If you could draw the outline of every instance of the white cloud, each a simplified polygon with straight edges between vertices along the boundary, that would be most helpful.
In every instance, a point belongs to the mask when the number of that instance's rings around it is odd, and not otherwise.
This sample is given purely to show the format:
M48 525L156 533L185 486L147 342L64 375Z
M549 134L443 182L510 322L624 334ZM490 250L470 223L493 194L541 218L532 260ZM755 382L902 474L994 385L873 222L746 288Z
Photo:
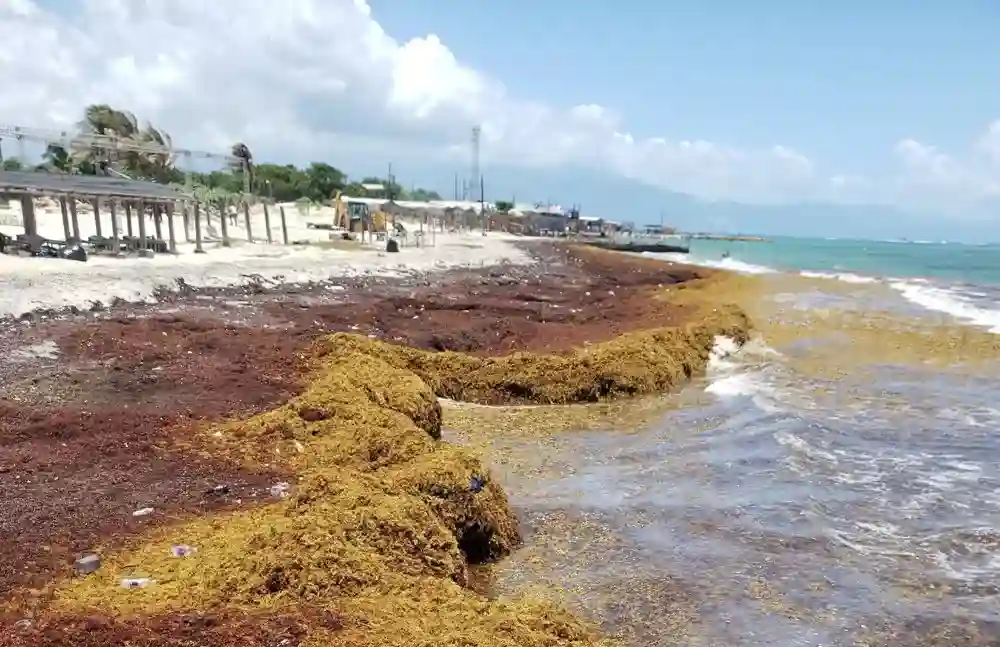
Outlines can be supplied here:
M897 143L894 150L902 168L893 185L895 192L892 198L901 203L957 212L974 208L985 201L1000 197L1000 120L991 123L986 132L976 140L968 153L964 155L949 154L932 145L925 144L913 139L905 139Z
M503 84L463 65L435 35L400 43L384 32L363 0L79 0L74 16L57 15L28 0L0 2L0 121L40 126L74 123L87 103L102 102L129 108L170 131L177 142L192 148L225 150L232 141L245 140L262 156L296 161L337 157L365 145L416 153L467 158L469 131L473 124L482 124L484 162L513 162L530 166L577 164L610 168L630 177L712 198L765 200L807 193L823 182L807 157L782 146L749 151L708 142L671 142L631 138L620 117L602 106L582 105L567 110L510 96Z
M881 183L847 174L827 172L803 154L781 144L748 151L716 142L634 138L620 116L606 107L585 104L563 110L544 101L513 97L501 82L462 64L434 34L401 43L384 32L364 0L76 0L71 15L54 14L42 0L0 0L0 122L44 126L71 124L79 118L83 106L97 102L126 107L171 132L179 145L222 152L235 141L246 141L261 159L299 162L322 158L350 169L350 159L363 149L397 157L451 158L465 164L471 125L482 124L483 164L502 162L534 167L572 164L601 168L653 184L709 198L764 202L806 199L853 201L874 198L903 202L930 194L943 201L967 194L992 195L998 190L989 172L1000 166L1000 121L978 143L971 160L959 161L911 139L896 146L903 170L896 180Z

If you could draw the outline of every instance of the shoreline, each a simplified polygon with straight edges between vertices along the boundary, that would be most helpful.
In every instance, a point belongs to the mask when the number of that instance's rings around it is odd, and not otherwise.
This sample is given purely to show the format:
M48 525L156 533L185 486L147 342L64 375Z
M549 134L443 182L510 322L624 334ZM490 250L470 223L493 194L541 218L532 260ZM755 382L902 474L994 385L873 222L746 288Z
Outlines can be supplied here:
M93 512L90 536L51 555L49 543L49 570L21 585L22 600L6 618L31 619L21 635L39 640L54 631L96 623L92 637L109 642L150 630L166 639L187 631L175 618L212 615L217 636L204 644L227 644L272 629L354 644L421 638L418 619L432 614L437 645L464 639L485 645L516 617L520 634L503 636L513 644L548 644L558 634L569 644L599 644L596 631L557 608L530 602L488 602L467 588L468 566L507 555L521 537L505 496L473 453L440 440L442 395L493 404L575 402L669 390L704 369L715 335L745 336L750 325L743 314L710 301L711 283L723 273L621 255L541 244L532 248L533 265L458 270L336 291L246 294L236 306L188 294L167 305L167 314L149 306L83 319L42 322L18 329L22 341L55 346L50 363L64 363L64 375L42 381L49 391L74 381L90 389L74 403L46 401L37 382L19 394L6 381L3 397L30 409L27 444L14 453L22 461L1 473L5 480L31 474L48 478L93 454L84 444L30 468L29 452L47 433L44 406L62 413L63 440L79 440L83 418L96 418L113 404L128 413L137 444L146 459L177 453L174 469L188 472L187 494L199 504L164 496L164 468L149 470L161 489L134 493ZM104 545L100 570L83 578L61 578L68 556ZM232 617L233 604L271 613L251 626ZM154 580L139 592L120 589L125 571ZM402 605L398 618L376 622L374 616L387 605ZM650 297L672 283L685 303ZM200 549L185 558L172 558L169 547L184 544ZM94 429L112 450L114 431L105 423ZM159 431L135 418L159 414ZM315 546L312 556L287 551L287 546ZM112 614L141 610L134 620L111 620ZM101 517L114 514L127 520L101 527ZM143 505L155 508L151 515L130 516ZM447 605L448 614L427 606L428 600ZM24 598L25 587L46 593ZM186 410L167 415L180 402ZM81 644L49 641L23 644Z

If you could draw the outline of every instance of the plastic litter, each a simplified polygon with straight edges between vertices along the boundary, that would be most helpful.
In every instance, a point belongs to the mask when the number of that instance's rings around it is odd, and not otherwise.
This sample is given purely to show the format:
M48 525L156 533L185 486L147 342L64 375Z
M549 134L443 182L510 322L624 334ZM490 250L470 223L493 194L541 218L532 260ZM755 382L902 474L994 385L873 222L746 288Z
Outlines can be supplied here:
M144 588L151 583L151 578L123 578L120 584L121 588L132 589Z
M483 476L475 475L470 478L469 490L474 493L480 492L485 488L486 480Z
M154 513L154 508L150 507L146 507L133 511L132 516L135 517L141 517L150 515Z
M95 554L89 554L79 558L75 562L75 568L78 573L84 575L92 573L100 567L101 563L100 557Z
M186 545L175 545L171 547L171 554L175 557L185 557L190 555L197 551L197 549L193 547Z

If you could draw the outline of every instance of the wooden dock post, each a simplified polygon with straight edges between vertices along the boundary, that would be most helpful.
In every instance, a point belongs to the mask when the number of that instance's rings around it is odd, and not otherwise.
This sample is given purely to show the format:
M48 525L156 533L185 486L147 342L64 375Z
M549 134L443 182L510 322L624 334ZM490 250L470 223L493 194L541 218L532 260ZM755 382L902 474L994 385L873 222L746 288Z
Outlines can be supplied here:
M153 218L155 235L156 239L159 241L163 240L162 230L163 210L162 205L158 203L153 203L151 206L151 214Z
M120 255L121 251L120 240L120 229L117 214L117 200L112 199L110 203L110 212L113 240L113 254L116 256Z
M60 205L64 236L64 240L68 242L71 237L67 198L63 197L60 200Z
M273 242L273 237L271 229L271 225L269 213L268 206L266 202L264 202L263 205L265 225L267 232L267 240L269 244Z
M202 246L202 238L201 219L200 204L196 201L193 206L194 216L195 238L195 253L202 254L205 252Z
M132 219L132 210L131 203L125 201L124 205L125 209L126 231L127 235L130 239L134 237Z
M190 218L189 209L190 205L186 200L180 204L182 204L182 220L184 231L185 242L190 244Z
M34 205L34 198L30 195L21 195L22 223L25 233L29 240L33 241L38 235L37 220Z
M220 208L222 240L222 247L229 247L230 243L228 231L228 214L226 213L228 205L226 201L223 201Z
M279 209L283 241L284 245L288 245L289 243L287 224L285 211L282 205Z
M79 222L76 199L71 197L69 200L69 208L72 227L73 237L77 242L81 241Z
M245 218L245 222L248 242L253 242L252 226L251 222L250 213L249 203L246 199L243 202L243 209Z
M146 227L145 209L145 205L141 200L137 205L139 240L139 253L143 256L149 255Z
M102 231L102 226L100 214L100 201L98 198L94 198L92 202L93 214L94 212L95 230L96 236L99 238L103 238Z
M163 207L164 206L159 207L165 212L165 216L167 221L169 241L169 252L173 254L177 253L174 218L174 205L172 202Z

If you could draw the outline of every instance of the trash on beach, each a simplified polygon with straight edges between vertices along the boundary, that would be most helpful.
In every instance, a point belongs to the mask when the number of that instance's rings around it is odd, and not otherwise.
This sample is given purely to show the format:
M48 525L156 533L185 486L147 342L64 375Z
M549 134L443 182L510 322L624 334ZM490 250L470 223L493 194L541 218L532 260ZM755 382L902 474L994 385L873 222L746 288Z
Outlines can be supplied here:
M476 493L481 492L485 487L486 483L486 479L479 475L474 475L470 478L469 489L471 492Z
M77 573L84 575L92 573L100 567L101 563L100 557L95 554L88 554L76 560L74 564Z
M146 588L151 582L150 578L141 577L143 578L123 578L120 583L121 588L128 589Z
M24 633L28 631L32 628L32 621L29 619L21 619L13 624L13 628L16 632L20 633Z
M206 492L206 494L215 495L224 495L230 493L230 486L225 484L221 484L212 488Z
M289 493L290 487L289 483L284 482L280 482L273 485L269 488L269 492L271 496L281 498L287 497Z
M150 507L134 510L131 516L136 517L141 517L148 516L154 513L154 508Z
M175 545L171 547L171 552L172 556L177 557L185 557L191 555L198 550L194 547L186 545Z

